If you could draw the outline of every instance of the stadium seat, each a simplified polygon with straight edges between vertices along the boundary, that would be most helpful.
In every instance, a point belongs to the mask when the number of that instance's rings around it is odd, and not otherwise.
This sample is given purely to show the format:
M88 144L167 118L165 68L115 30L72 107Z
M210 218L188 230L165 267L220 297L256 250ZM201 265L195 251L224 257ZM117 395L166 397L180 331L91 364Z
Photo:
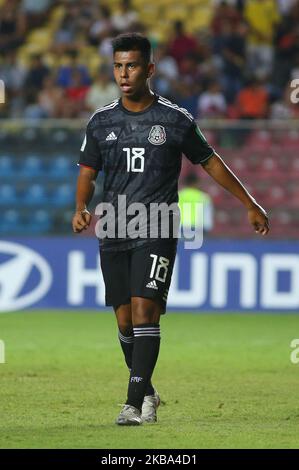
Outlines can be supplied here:
M291 161L289 165L288 164L289 176L290 178L297 179L298 181L299 175L299 156L298 156L294 154L291 159ZM299 149L299 146L298 147Z
M5 184L0 186L0 205L5 207L13 205L17 203L18 201L17 194L15 186L7 184Z
M273 207L277 207L281 205L287 206L289 199L289 195L286 187L282 185L275 184L271 184L267 189L260 189L260 196L258 190L257 192L258 200L262 201L267 207L269 209Z
M47 196L45 188L42 185L38 184L34 184L28 188L25 192L23 199L23 204L30 206L38 206L46 204L49 202L48 196Z
M225 190L222 188L217 184L210 181L207 185L207 190L205 185L204 184L202 189L207 192L211 197L215 205L221 205L225 196Z
M289 206L297 209L298 211L299 203L299 188L296 186L290 190L290 197L288 203Z
M229 163L230 168L239 176L241 177L245 175L250 174L250 160L246 158L242 158L241 156L237 156L233 158L232 158Z
M13 163L13 156L3 155L1 156L0 157L0 175L1 179L11 178L15 176L15 169Z
M3 212L0 223L0 233L3 235L12 235L16 234L23 233L23 225L21 221L20 213L16 210L12 209L10 209Z
M247 139L246 144L250 149L257 149L266 150L270 149L272 144L271 139L271 134L269 131L265 130L255 130L253 131L252 131Z
M290 130L290 131L286 133L282 143L283 147L283 148L288 149L298 150L299 146L299 132L296 130Z
M30 179L31 178L39 177L43 174L42 163L41 157L39 156L31 155L33 156L28 156L24 161L23 166L21 167L19 176Z
M57 179L64 179L69 178L72 174L77 168L75 164L71 159L70 157L66 156L59 156L55 158L50 162L50 166L48 174L50 178Z
M51 216L48 211L46 211L41 209L34 212L33 212L32 216L28 217L26 223L29 232L32 233L36 234L49 232L52 226L52 223Z
M256 158L255 161L255 177L264 180L266 180L270 178L280 178L282 174L281 169L279 165L279 161L271 156L269 156L261 155L260 158Z
M54 190L51 197L51 203L55 206L67 206L74 203L74 200L75 188L68 184L64 184L60 186L54 189Z

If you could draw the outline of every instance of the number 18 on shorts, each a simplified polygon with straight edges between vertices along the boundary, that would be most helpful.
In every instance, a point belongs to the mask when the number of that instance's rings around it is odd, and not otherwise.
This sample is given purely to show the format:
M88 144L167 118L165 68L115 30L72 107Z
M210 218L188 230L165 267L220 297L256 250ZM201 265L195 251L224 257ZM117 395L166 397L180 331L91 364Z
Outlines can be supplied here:
M106 292L106 305L112 305L115 309L120 305L130 303L131 297L140 297L154 299L158 300L162 307L162 313L165 313L167 300L176 253L177 244L177 240L165 240L161 239L130 250L122 251L101 251L101 264Z

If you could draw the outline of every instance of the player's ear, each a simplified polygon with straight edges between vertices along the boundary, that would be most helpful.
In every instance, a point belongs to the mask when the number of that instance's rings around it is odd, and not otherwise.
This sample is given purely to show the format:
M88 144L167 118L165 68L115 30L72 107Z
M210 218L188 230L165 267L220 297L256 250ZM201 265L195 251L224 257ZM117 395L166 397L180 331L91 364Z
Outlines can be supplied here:
M148 66L148 78L151 78L155 72L155 64L153 63L149 63Z

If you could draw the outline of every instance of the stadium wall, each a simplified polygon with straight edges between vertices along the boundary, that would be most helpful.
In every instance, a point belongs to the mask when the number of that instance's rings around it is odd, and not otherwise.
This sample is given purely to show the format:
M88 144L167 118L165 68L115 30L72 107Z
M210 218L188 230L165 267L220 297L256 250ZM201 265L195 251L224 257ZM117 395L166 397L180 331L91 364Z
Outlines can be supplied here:
M206 311L215 312L228 311L299 312L299 242L216 240L218 241L205 241L201 249L193 250L184 249L183 242L179 242L178 252L168 302L169 310L201 312ZM105 309L105 295L99 260L97 242L94 238L78 237L28 238L14 238L0 241L0 312L16 311L26 309Z

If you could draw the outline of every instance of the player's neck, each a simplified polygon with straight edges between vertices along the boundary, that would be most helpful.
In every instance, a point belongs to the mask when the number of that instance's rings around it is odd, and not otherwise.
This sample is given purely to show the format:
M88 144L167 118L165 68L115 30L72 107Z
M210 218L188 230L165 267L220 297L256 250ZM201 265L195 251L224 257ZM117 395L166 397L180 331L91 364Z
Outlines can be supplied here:
M143 111L151 105L155 99L155 96L153 92L148 88L141 96L130 97L122 96L121 100L123 105L128 111L137 112Z

